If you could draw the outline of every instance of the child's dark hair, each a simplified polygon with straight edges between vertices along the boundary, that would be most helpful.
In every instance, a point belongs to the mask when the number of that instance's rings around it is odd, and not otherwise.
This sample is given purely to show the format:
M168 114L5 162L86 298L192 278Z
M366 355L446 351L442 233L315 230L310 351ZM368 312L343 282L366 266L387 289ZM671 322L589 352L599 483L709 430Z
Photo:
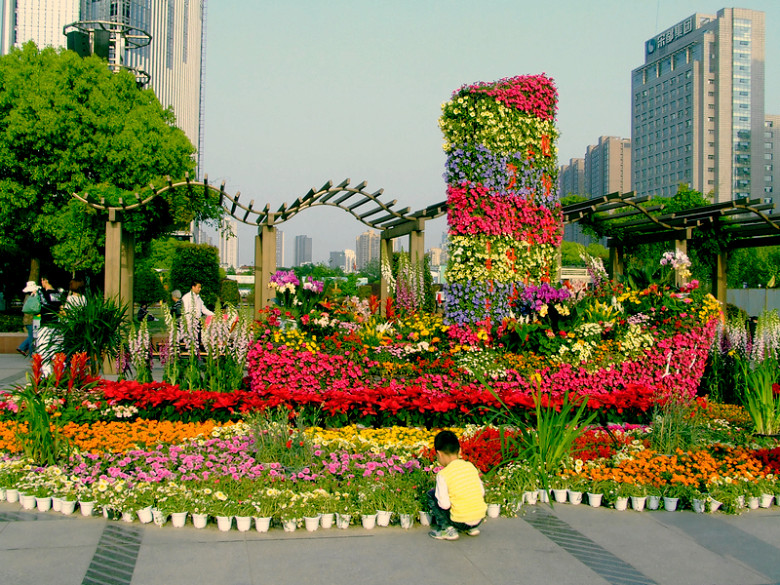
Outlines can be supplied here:
M460 444L458 438L452 431L444 430L437 434L434 439L434 447L435 451L450 455L457 455L460 450Z

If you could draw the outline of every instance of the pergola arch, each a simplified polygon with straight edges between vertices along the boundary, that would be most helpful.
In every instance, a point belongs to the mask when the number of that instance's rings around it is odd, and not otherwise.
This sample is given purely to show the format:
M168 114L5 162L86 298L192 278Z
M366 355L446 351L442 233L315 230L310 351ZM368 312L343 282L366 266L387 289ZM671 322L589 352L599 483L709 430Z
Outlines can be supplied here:
M422 259L424 252L424 224L429 219L435 219L446 213L446 203L441 203L410 213L410 208L394 209L397 200L386 202L380 199L383 188L371 193L366 190L366 180L351 187L349 178L336 185L330 180L318 189L313 188L290 204L285 203L273 212L268 204L257 210L252 199L247 206L240 202L240 191L233 195L225 191L225 182L218 187L209 183L207 175L202 181L194 181L186 174L183 180L174 182L169 176L165 185L158 189L150 183L151 194L143 199L137 192L130 203L120 198L117 205L108 204L104 198L94 202L88 194L72 194L75 198L98 211L106 212L105 293L107 297L115 297L133 306L134 237L121 229L124 213L143 207L161 194L174 189L185 188L191 192L195 189L203 189L205 195L214 194L219 195L219 203L228 215L245 224L256 227L254 272L255 282L255 308L265 307L271 302L270 277L276 270L276 227L306 209L321 206L337 207L350 214L368 227L379 230L381 234L380 261L386 263L392 255L392 239L408 235L411 258ZM387 283L383 275L380 288L383 304L388 295Z

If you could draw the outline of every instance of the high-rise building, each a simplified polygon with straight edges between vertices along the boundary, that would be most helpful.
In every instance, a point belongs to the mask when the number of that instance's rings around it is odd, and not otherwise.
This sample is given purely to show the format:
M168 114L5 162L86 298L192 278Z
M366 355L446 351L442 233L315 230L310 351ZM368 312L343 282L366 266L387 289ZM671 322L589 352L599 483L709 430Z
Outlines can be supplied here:
M633 188L638 195L674 195L681 183L707 194L713 191L715 203L742 197L764 197L764 94L765 16L763 12L737 8L723 8L716 15L694 14L645 42L645 63L632 71L632 156Z
M356 254L354 250L348 249L344 249L345 259L345 272L349 273L357 271L356 260Z
M149 46L126 50L123 59L124 65L145 71L150 77L149 85L164 107L172 107L176 117L176 125L183 130L201 155L203 148L203 88L205 56L205 0L0 0L0 53L7 53L11 46L20 46L31 39L41 48L46 46L63 47L67 45L63 30L63 26L80 21L107 21L124 23L151 35ZM203 161L199 158L199 169Z
M233 219L224 219L225 227L228 231L224 231L220 233L219 244L219 251L220 265L225 268L231 268L236 269L238 266L238 222Z
M305 264L312 264L312 238L304 235L299 235L295 238L294 261L294 266L301 266Z
M277 267L285 267L285 257L284 232L276 227L276 263Z
M631 191L631 143L629 139L610 136L600 136L597 144L587 146L584 162L584 184L585 192L591 197L597 197L616 192L625 193Z
M600 136L597 144L587 146L585 157L570 159L569 165L561 165L559 175L559 184L561 196L575 194L590 198L603 196L615 192L626 193L631 190L631 139L609 136ZM586 246L595 241L589 236L583 234L581 226L577 223L566 225L564 229L564 239L569 242L579 243Z
M430 263L431 267L435 267L440 266L447 262L443 262L443 257L445 256L445 252L441 248L437 247L433 247L428 250L430 257Z
M199 154L203 152L204 74L205 58L206 0L96 0L81 0L81 20L93 20L116 21L133 26L149 33L153 39L148 46L126 52L125 65L143 70L150 75L149 87L153 89L163 107L171 106L176 116L176 123L190 139L197 149ZM199 169L203 162L199 157Z
M571 194L586 195L585 184L585 158L571 158L568 164L559 166L559 186L561 198Z
M775 205L775 212L780 211L778 198L780 198L780 173L778 173L778 156L780 156L780 115L772 115L766 114L764 138L765 143L764 164L764 181L765 185L764 190L766 198L771 198Z
M330 251L329 266L332 269L336 269L340 268L346 271L346 256L345 251Z
M359 235L356 241L356 263L358 271L362 269L372 260L380 260L380 236L375 232L369 230Z
M20 46L26 42L31 40L41 47L51 46L57 48L66 46L66 38L63 34L63 27L75 21L79 20L80 0L0 0L1 11L0 16L0 54L7 54L12 46Z

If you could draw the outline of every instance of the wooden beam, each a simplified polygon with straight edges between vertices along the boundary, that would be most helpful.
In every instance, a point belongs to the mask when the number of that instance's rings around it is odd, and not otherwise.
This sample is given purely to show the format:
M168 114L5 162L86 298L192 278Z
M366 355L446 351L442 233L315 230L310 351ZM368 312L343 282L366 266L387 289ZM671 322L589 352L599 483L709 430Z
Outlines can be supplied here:
M410 210L409 206L400 210L397 210L375 220L371 222L373 225L377 226L397 217L396 221L387 224L381 227L383 228L388 227L393 227L393 226L408 220L408 218L404 217Z

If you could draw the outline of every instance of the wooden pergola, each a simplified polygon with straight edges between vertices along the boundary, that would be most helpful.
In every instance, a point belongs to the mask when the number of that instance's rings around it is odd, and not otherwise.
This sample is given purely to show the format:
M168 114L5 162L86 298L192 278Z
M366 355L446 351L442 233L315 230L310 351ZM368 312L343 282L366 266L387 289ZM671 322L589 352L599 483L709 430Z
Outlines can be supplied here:
M600 233L607 233L612 274L623 274L623 251L629 243L633 245L658 242L674 242L675 249L687 253L687 243L692 237L694 230L710 230L720 238L720 250L712 279L714 296L725 305L727 294L726 270L729 251L741 248L780 245L780 214L770 214L775 205L756 199L740 199L664 214L663 198L638 197L630 193L614 193L563 207L564 223L588 222Z
M183 181L174 182L169 176L166 185L160 188L150 185L151 194L143 199L136 193L132 202L120 200L115 206L102 199L96 202L87 194L73 194L75 198L96 210L107 213L106 229L105 297L115 297L133 306L134 237L122 229L123 216L128 212L142 207L164 192L175 189L186 189L189 193L201 188L205 195L216 195L226 213L245 224L257 227L254 270L255 282L255 307L266 307L273 297L269 285L271 276L276 270L276 227L306 209L321 206L337 207L347 212L366 226L381 231L380 262L388 263L392 256L392 239L409 235L410 257L421 261L424 255L424 227L427 220L437 218L447 211L444 203L433 205L412 213L409 208L395 209L398 200L386 201L381 200L383 189L367 193L365 181L352 186L349 178L334 186L331 180L318 189L313 188L290 204L284 204L273 212L268 204L257 210L253 199L246 206L240 202L240 192L233 195L225 191L224 181L219 187L210 184L207 175L203 181L191 181L188 174ZM380 288L383 305L389 293L386 280L383 275Z

